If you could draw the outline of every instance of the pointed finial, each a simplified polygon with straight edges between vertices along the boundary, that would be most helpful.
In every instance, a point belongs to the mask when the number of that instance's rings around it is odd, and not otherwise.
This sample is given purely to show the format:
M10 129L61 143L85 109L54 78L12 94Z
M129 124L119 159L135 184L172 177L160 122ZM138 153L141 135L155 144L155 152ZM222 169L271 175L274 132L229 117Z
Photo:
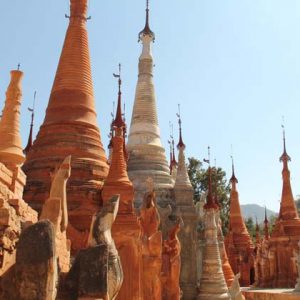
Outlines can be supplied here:
M214 200L217 206L220 207L220 204L218 198L218 178L217 165L217 161L215 157L214 161L215 167L215 185L214 198L215 196Z
M183 141L182 134L182 122L180 108L180 104L178 104L178 113L176 114L178 118L179 130L179 141L177 145L178 150L180 148L184 148L185 150L185 145Z
M121 77L121 64L118 65L119 69L119 74L112 73L115 78L118 78L118 90L119 88L118 95L118 102L117 107L116 116L113 122L113 127L115 127L120 128L125 126L125 122L124 122L122 113L121 96L121 86L122 82Z
M155 38L155 36L154 32L151 31L149 24L149 0L146 0L146 21L144 29L139 33L139 36L138 41L142 40L142 37L147 35L151 37L153 42L154 42Z
M287 153L286 148L286 140L285 127L283 123L281 126L282 127L283 141L283 153L280 158L280 161L283 162L286 167L287 167L287 162L292 160L291 159L290 157Z
M238 183L238 181L235 175L235 174L234 159L232 155L231 154L232 166L232 175L230 181L232 183Z
M20 69L20 65L21 67L20 63L18 63L17 68L18 72Z
M28 111L32 112L31 113L31 119L30 130L27 144L23 151L24 154L27 154L32 146L33 142L33 134L34 118L35 108L36 94L36 90L34 93L33 103L32 108L28 107Z
M212 178L210 162L210 146L208 146L208 159L204 159L204 162L208 164L209 165L208 170L208 188L207 201L205 205L204 206L205 209L209 209L212 208L217 209L218 207L219 206L215 203L212 191Z

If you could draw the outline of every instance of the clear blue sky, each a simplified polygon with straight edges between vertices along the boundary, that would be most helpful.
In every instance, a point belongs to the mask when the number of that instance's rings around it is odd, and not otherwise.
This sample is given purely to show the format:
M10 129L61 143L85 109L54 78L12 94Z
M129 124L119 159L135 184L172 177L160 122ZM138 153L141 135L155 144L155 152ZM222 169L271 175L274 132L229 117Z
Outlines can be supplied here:
M278 210L281 193L281 165L278 160L282 152L282 135L281 130L282 114L285 118L288 152L293 159L290 165L294 195L300 194L300 141L299 137L300 93L300 34L300 0L295 0L226 0L151 0L151 28L157 34L154 48L156 93L162 140L166 147L169 133L169 121L176 122L177 103L181 103L184 139L187 146L187 156L205 158L208 144L212 149L212 158L216 157L218 165L224 168L230 177L231 167L231 143L234 153L241 203L252 203L265 204L271 209ZM0 13L0 98L2 107L10 71L20 62L25 75L23 85L22 130L23 144L27 141L30 116L26 108L32 103L33 93L37 89L36 133L43 120L68 22L63 15L69 12L68 0L1 0ZM90 0L90 14L92 18L88 25L97 110L103 143L107 146L112 101L116 100L117 88L111 73L116 72L119 61L123 64L123 97L127 106L127 120L130 120L137 77L137 65L141 47L137 42L137 35L144 25L145 0L112 0L108 1Z

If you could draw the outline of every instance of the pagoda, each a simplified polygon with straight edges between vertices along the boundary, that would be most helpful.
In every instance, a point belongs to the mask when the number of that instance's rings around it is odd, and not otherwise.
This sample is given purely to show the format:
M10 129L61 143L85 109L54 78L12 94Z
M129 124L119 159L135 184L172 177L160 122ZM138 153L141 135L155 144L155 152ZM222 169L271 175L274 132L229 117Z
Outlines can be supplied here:
M121 260L124 276L123 284L119 293L117 299L125 299L140 300L142 296L141 278L142 270L142 252L141 229L138 218L133 207L134 191L133 186L128 177L127 170L126 155L124 149L124 132L125 122L122 116L121 105L121 80L120 75L116 75L119 79L118 105L117 103L116 117L112 123L113 134L111 142L112 146L111 161L108 175L103 187L102 196L104 203L110 200L113 195L120 194L120 199L119 208L117 216L112 228L112 235L119 253Z
M219 207L214 198L212 192L211 167L209 166L208 172L209 176L207 200L204 206L205 213L204 218L204 224L205 238L203 250L202 267L202 273L201 275L199 291L197 299L199 300L224 299L230 299L228 292L228 288L226 282L222 267L222 260L220 254L220 247L218 237L218 221L216 217L216 213Z
M300 239L300 220L294 200L290 180L290 172L288 167L288 163L291 159L286 150L286 146L285 131L283 131L283 153L279 159L283 163L282 176L283 183L279 214L277 218L272 232L269 235L267 219L265 221L265 239L267 242L261 250L261 255L257 259L257 264L262 266L266 271L261 273L257 283L258 287L289 288L287 287L293 288L296 283L298 274L296 264L298 250L298 243Z
M230 196L230 205L229 228L228 232L225 238L225 244L226 250L230 264L234 274L240 273L240 284L243 286L248 286L253 283L255 279L254 266L254 246L248 231L245 224L242 216L241 209L239 201L239 197L236 185L237 185L238 181L235 175L234 169L234 165L232 162L232 176L230 180L232 186Z
M68 204L70 227L80 232L89 231L92 215L100 209L99 195L108 171L107 159L101 142L100 133L97 123L91 70L87 28L86 24L87 20L88 0L70 0L70 9L69 24L66 35L51 93L44 121L39 130L36 139L27 154L23 169L27 176L27 182L24 194L25 200L34 208L40 211L49 194L51 180L49 175L56 169L66 156L72 155L72 174L67 185Z
M197 215L193 200L194 193L187 171L185 157L185 146L182 135L182 121L179 113L178 124L179 122L179 141L177 145L178 153L178 167L176 177L175 179L174 192L176 206L183 221L183 227L178 235L181 246L181 261L180 284L183 294L183 299L189 300L190 299L194 299L197 295L196 291L197 283L197 259L196 254L197 232Z
M153 178L158 203L165 205L170 202L170 191L173 186L169 168L164 149L161 142L156 107L156 100L153 79L153 59L151 50L152 44L155 39L155 35L151 30L149 24L149 8L147 0L146 17L146 23L144 28L139 34L139 40L143 45L142 53L139 59L139 71L134 104L127 147L129 152L128 171L128 175L134 186L135 192L135 205L140 206L144 195L146 191L146 182L148 177Z

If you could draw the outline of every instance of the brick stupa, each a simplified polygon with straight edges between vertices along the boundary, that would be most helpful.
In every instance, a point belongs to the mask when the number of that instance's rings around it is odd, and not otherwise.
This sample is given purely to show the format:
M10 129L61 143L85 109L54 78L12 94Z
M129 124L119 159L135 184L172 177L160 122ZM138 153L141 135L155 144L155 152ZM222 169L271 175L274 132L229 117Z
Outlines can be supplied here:
M153 177L158 204L167 204L170 200L170 191L174 185L170 174L170 170L166 158L165 150L162 145L161 141L156 108L156 100L153 79L153 59L151 49L155 36L149 26L149 9L147 5L146 14L146 23L145 28L139 33L139 40L143 45L143 49L139 59L139 71L133 110L128 141L128 150L129 154L128 169L129 178L133 183L135 190L135 201L137 206L140 206L144 195L147 191L145 183L148 177Z
M237 185L238 181L235 175L234 169L234 165L232 163L232 176L230 180L232 186L231 190L230 199L230 206L229 229L227 234L225 238L225 242L226 250L230 264L234 274L240 273L240 284L243 286L248 286L254 282L254 246L245 224L242 216L241 209L239 201L239 197L236 185Z
M23 76L23 72L14 69L11 73L11 80L6 92L6 99L4 108L2 113L2 117L0 121L0 161L3 163L12 167L19 166L24 162L25 158L22 149L22 144L20 134L20 112L22 93L22 89L21 84Z
M112 139L112 149L109 173L104 185L102 192L102 197L104 202L108 201L113 195L120 194L120 202L117 216L112 228L112 235L120 256L124 274L124 278L122 286L117 298L121 300L126 299L138 300L142 298L141 277L141 261L142 257L141 248L142 244L140 239L141 231L139 223L133 207L134 192L132 184L127 175L127 167L124 149L124 131L125 123L122 116L121 107L121 93L120 89L121 81L119 78L119 90L117 111L116 116L112 124L114 133Z
M256 285L260 287L287 288L293 288L296 283L298 275L296 265L298 249L298 242L300 238L300 220L294 200L290 179L290 171L288 165L288 163L291 159L286 150L285 132L284 134L283 141L284 147L280 160L283 164L282 175L283 184L279 215L275 223L273 230L269 236L267 219L265 222L265 236L260 255L256 257L256 262L258 274L257 278Z
M67 187L69 218L71 225L80 231L87 231L90 227L91 217L100 207L99 195L108 171L107 159L101 141L99 128L97 124L94 97L88 42L88 35L86 26L87 16L88 0L71 0L70 7L71 13L69 17L69 24L48 105L44 121L33 144L28 153L23 168L27 176L27 183L24 195L25 200L34 208L40 211L43 203L49 194L50 186L50 178L49 173L53 171L66 156L72 155L72 174L68 182Z

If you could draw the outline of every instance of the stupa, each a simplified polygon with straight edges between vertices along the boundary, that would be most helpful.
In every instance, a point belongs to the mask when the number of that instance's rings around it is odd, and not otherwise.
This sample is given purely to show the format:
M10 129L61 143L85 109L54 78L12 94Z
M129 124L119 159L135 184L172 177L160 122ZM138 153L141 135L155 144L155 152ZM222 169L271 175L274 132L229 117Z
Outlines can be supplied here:
M283 164L282 175L283 182L279 216L276 220L273 230L269 236L267 219L265 222L265 237L262 246L260 256L256 258L256 264L261 267L261 271L257 280L257 285L261 287L292 288L295 286L298 276L296 264L298 251L298 242L300 238L300 220L294 200L290 179L290 171L288 167L288 163L291 159L286 150L286 146L285 131L283 131L283 153L280 158L280 160Z
M149 24L149 8L147 0L146 17L146 23L144 28L139 34L139 40L143 45L142 53L139 59L139 71L134 104L127 146L129 154L128 169L128 175L134 186L135 192L135 205L140 206L144 195L147 189L145 184L148 177L153 178L158 204L166 205L170 201L172 185L172 181L169 168L164 149L161 142L156 107L156 100L153 79L153 60L151 48L156 36L151 30Z
M196 209L194 205L193 198L194 193L187 171L185 157L185 146L182 135L182 121L179 113L179 141L177 145L178 152L178 165L174 188L175 203L179 213L183 221L183 227L178 235L181 246L181 261L180 284L183 294L182 299L187 300L195 299L197 295L196 291L197 283L197 259L196 255L197 233L197 218Z
M218 227L216 223L216 211L219 209L217 204L214 200L212 193L211 172L211 168L209 165L209 179L208 188L207 201L204 207L205 211L204 220L205 240L203 250L203 264L202 266L203 270L201 276L200 282L199 293L197 298L198 300L225 299L230 299L228 292L228 289L222 267L222 262L220 254L218 235Z
M248 286L253 283L255 279L254 264L254 246L245 224L242 216L241 209L239 201L239 197L236 185L238 181L235 175L234 169L234 165L232 162L232 176L230 180L232 186L230 196L230 205L229 228L228 232L225 238L225 244L226 250L230 264L234 274L240 273L240 284L243 286Z
M107 159L101 142L100 133L97 123L97 116L95 110L95 105L88 42L88 36L86 24L87 19L88 0L70 0L70 9L69 24L51 93L44 121L32 146L27 154L23 169L27 176L27 182L24 194L25 200L34 208L40 211L43 203L49 194L50 186L50 178L49 173L53 172L60 162L68 155L72 155L72 174L67 185L68 205L70 225L80 232L89 230L92 216L100 207L99 195L108 171Z
M128 177L127 171L126 156L124 150L124 127L126 126L122 116L121 105L121 79L119 73L119 82L118 103L116 112L116 116L112 124L113 130L111 159L109 173L103 187L102 194L102 198L105 204L115 194L120 194L120 202L117 216L112 228L112 235L119 253L121 260L124 276L123 283L117 299L121 300L125 299L140 300L142 296L141 278L142 268L142 251L141 230L139 222L133 206L134 192L133 186Z

